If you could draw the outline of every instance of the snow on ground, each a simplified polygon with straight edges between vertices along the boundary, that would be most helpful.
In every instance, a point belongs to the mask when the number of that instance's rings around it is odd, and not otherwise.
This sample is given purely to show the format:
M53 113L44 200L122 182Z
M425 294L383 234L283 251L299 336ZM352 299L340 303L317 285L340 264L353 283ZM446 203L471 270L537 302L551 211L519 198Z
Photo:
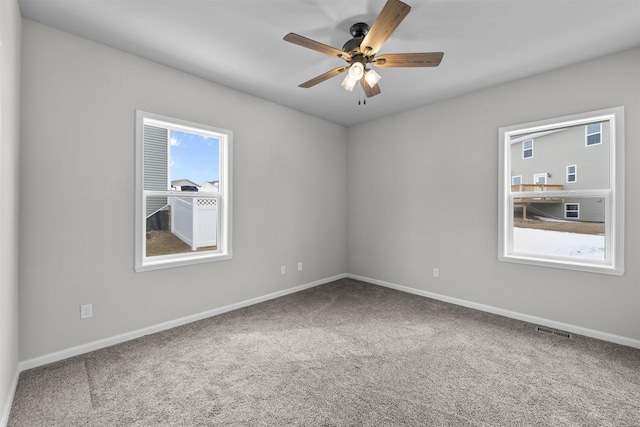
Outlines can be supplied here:
M605 260L605 236L601 235L593 235L534 229L514 227L514 251L533 254L561 256L588 259Z

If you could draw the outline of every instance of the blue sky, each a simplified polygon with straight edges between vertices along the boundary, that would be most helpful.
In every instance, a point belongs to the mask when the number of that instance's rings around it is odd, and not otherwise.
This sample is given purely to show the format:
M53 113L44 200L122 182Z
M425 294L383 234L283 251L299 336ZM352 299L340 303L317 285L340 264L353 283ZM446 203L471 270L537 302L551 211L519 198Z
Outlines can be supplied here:
M219 140L216 138L202 136L194 134L176 131L171 131L170 138L170 172L171 180L184 179L188 179L201 186L206 181L215 181L219 180Z

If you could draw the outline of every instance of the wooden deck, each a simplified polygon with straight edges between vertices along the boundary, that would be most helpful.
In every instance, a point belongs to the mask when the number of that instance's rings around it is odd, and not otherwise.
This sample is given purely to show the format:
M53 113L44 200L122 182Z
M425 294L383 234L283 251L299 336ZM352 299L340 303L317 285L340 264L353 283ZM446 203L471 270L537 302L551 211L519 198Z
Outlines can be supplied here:
M514 198L514 206L521 206L523 210L523 218L526 218L526 211L528 205L535 204L539 204L543 203L548 204L557 204L564 203L564 198L558 197L535 197L533 198ZM563 185L532 184L515 184L511 186L511 192L538 192L543 193L546 191L563 191Z
M535 192L556 191L563 191L563 185L531 184L515 184L511 186L511 192Z

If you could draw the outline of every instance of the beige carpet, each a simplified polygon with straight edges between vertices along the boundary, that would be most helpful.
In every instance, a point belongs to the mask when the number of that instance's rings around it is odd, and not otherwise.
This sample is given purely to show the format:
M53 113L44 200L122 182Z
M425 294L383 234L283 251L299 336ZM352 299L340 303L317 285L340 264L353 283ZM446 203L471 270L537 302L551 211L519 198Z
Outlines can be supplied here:
M571 340L535 332L534 325L360 282L346 279L22 373L21 374L8 426L468 426L640 426L640 350L578 336Z

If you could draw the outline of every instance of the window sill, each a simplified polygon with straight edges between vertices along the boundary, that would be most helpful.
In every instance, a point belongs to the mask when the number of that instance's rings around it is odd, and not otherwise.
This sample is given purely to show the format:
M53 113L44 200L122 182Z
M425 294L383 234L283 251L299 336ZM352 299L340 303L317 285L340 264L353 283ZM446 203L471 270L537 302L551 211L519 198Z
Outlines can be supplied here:
M592 261L583 263L576 260L565 260L555 259L551 260L532 256L520 255L506 255L497 257L499 261L553 268L557 268L585 272L611 275L620 276L624 276L624 269L615 268L615 267L607 264L597 265Z
M137 263L134 269L137 272L142 272L176 267L211 262L228 260L232 259L232 254L228 253L202 253L204 254L172 255L160 256L149 258L143 262Z

